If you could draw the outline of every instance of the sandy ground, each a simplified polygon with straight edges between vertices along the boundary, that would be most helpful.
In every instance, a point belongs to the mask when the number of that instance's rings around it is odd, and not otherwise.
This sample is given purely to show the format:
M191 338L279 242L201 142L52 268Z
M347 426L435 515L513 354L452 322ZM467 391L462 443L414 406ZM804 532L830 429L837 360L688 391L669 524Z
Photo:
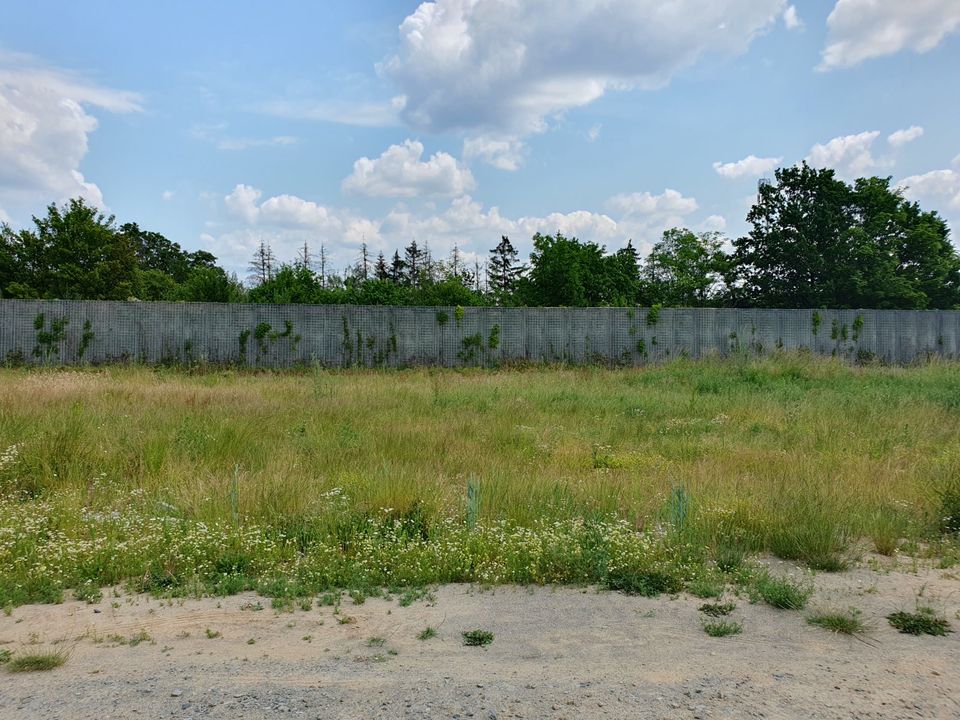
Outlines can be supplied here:
M586 589L441 587L432 599L401 608L396 600L370 599L358 606L345 597L338 616L328 607L277 613L267 600L250 594L221 599L162 601L144 596L106 596L97 606L73 601L55 606L28 606L0 618L0 649L68 648L71 656L63 667L46 673L0 673L0 718L352 718L568 718L960 718L960 632L939 638L900 635L883 619L891 610L914 609L918 597L942 610L960 631L960 579L955 571L860 568L840 574L818 576L812 607L859 607L872 628L861 639L838 635L807 625L803 613L777 610L739 598L733 616L744 624L741 636L710 638L701 629L698 599L688 597L648 599ZM488 648L464 647L460 633L477 627L496 633ZM415 636L427 626L437 628L437 637L422 642ZM143 632L150 636L136 645L119 643ZM383 646L370 646L369 638L384 638Z

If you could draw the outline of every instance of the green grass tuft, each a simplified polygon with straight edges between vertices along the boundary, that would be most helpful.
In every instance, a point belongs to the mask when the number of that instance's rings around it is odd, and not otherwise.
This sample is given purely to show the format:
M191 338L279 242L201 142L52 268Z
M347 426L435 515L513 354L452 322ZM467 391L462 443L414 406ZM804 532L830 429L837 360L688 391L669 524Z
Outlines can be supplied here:
M14 655L5 665L10 672L30 672L49 671L64 665L68 657L67 653L63 651L52 651L48 652L34 652Z
M758 597L771 606L780 609L799 610L804 608L813 593L812 585L797 582L785 577L776 577L764 571L755 580L753 589Z
M733 602L728 602L726 603L706 603L700 606L699 610L706 615L715 618L726 616L735 610L736 606Z
M866 626L861 616L861 611L855 607L847 610L824 610L815 612L807 617L807 623L837 633L849 635L857 635L865 632Z
M416 636L418 640L425 641L437 637L437 631L432 627L428 626Z
M738 622L730 620L712 620L710 621L703 621L703 628L706 633L712 637L723 637L740 634L742 630L742 625Z
M492 632L480 629L470 631L466 631L462 633L464 641L464 645L469 646L486 646L491 644L494 639L494 635Z

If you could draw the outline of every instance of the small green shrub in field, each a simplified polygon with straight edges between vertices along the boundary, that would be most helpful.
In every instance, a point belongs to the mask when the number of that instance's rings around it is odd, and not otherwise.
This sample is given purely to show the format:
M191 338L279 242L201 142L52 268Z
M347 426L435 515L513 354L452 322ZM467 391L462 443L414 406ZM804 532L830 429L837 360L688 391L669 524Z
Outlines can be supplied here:
M723 637L740 634L742 630L742 625L738 622L730 620L705 620L703 623L703 628L706 633L712 637Z
M52 651L48 652L38 652L18 654L14 655L6 665L7 669L11 672L24 672L47 671L52 670L65 664L67 657L67 653L63 651Z
M889 623L901 633L920 636L924 634L936 636L943 636L952 631L949 621L944 617L936 612L933 608L921 606L917 608L916 612L897 611L887 616Z
M73 591L74 597L78 600L87 602L89 604L94 604L100 602L103 596L102 591L98 584L89 580L76 586Z
M710 617L717 618L729 615L736 607L735 603L729 602L724 603L706 603L700 606L699 611Z
M809 584L800 583L785 577L776 577L767 572L763 572L755 580L753 589L758 597L773 607L781 609L799 610L804 608L813 593L813 587Z
M856 608L850 608L846 610L823 610L815 612L807 617L807 623L837 633L849 635L862 634L866 628L861 612Z
M0 665L8 663L12 657L12 652L8 649L2 649L0 652Z
M480 629L475 629L477 630L467 631L462 633L464 641L464 645L471 646L486 646L491 644L494 639L494 635L492 632Z
M830 572L842 571L849 566L849 531L840 513L825 507L826 502L816 498L787 498L777 512L778 517L770 529L767 539L769 548L778 558L801 561L814 570Z
M717 578L707 575L701 575L688 583L686 589L689 593L701 599L716 598L721 597L724 591L724 583Z
M426 628L417 635L417 640L425 641L437 637L437 632L435 628L429 626Z
M714 560L718 569L725 573L734 573L742 568L746 559L746 550L742 547L738 545L730 543L719 543L714 550Z

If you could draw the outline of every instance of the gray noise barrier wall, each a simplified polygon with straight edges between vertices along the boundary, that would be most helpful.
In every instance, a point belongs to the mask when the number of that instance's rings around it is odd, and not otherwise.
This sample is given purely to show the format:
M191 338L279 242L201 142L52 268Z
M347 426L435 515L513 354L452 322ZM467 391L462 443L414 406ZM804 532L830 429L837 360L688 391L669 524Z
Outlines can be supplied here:
M635 365L677 358L769 353L805 349L814 353L859 361L875 359L900 365L933 356L960 357L960 311L586 308L514 308L280 305L136 302L0 300L0 362L63 365L120 363L205 363L277 368L316 363L326 366L460 366L528 362Z

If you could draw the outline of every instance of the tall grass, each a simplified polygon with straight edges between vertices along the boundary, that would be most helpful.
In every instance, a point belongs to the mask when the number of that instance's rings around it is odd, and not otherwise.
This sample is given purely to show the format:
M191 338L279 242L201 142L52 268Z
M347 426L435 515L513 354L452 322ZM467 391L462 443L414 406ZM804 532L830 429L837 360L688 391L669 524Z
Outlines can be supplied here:
M399 533L405 540L390 551L419 544L438 554L447 540L476 564L486 551L477 544L488 529L562 528L582 556L569 560L570 548L546 546L536 568L505 574L522 581L542 574L573 581L610 579L609 543L589 528L629 526L642 537L668 538L692 563L766 550L828 571L844 567L852 539L870 538L882 552L893 552L900 537L917 537L944 530L945 479L960 477L960 411L945 399L960 395L960 366L943 362L910 368L852 367L822 359L791 355L774 360L681 362L645 369L541 368L502 370L307 371L298 373L186 372L121 367L85 371L0 369L0 599L54 599L71 583L129 580L183 584L188 577L234 577L232 588L295 565L317 548L351 558L371 534ZM210 533L223 548L175 561L175 572L133 553L129 534L147 526L170 537ZM49 555L55 543L105 543L77 569L46 581L42 572L26 594L12 563L34 553ZM612 578L639 589L677 586L673 578L646 576L647 567L632 566ZM212 575L199 565L202 556L219 567ZM437 572L437 580L478 575ZM254 533L265 550L245 547ZM128 548L126 561L116 558L116 546Z

